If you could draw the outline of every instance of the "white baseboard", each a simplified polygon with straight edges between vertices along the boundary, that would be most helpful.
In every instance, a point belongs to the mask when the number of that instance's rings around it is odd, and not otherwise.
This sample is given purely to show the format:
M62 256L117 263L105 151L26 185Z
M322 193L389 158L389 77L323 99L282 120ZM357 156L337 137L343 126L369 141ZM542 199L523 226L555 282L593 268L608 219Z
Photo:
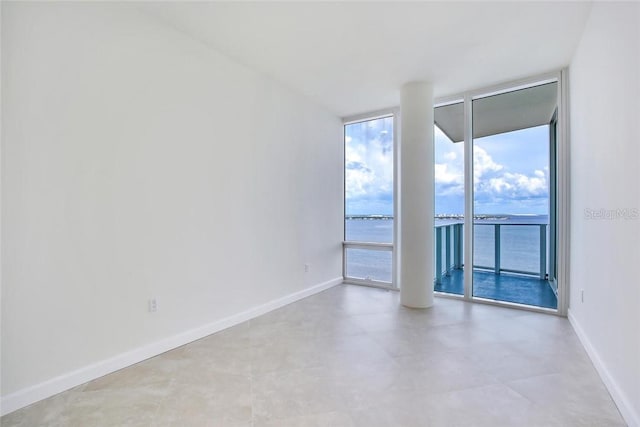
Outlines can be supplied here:
M184 332L130 351L59 376L3 397L0 402L0 415L4 415L46 398L62 392L108 374L176 348L264 314L342 283L343 279L339 277L277 299L200 327Z
M640 417L632 405L624 392L620 388L612 376L584 331L569 308L568 315L568 319L591 360L604 383L617 407L629 427L640 427Z

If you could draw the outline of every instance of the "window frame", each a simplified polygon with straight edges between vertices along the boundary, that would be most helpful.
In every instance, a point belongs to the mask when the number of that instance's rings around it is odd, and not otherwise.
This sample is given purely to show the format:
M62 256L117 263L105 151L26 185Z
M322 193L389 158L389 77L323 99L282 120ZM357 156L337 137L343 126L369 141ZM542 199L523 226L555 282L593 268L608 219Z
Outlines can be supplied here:
M474 100L556 81L558 85L557 98L557 125L555 166L556 170L556 203L557 215L556 219L557 305L556 310L500 301L486 300L472 296L473 282L473 268L464 268L464 294L462 298L467 301L501 306L514 307L529 311L549 313L566 316L568 311L569 295L569 194L570 186L569 163L570 162L568 120L568 73L566 68L557 71L536 75L517 80L504 82L434 99L434 108L453 103L457 100L464 99L464 129L465 195L464 250L464 260L473 265L473 213L474 203L473 180L473 117L472 104ZM455 295L436 293L444 297L459 298Z
M399 290L397 277L398 271L397 267L398 263L397 245L398 233L398 223L397 225L399 199L398 182L398 175L399 157L398 153L399 127L399 108L393 108L366 113L348 117L342 118L343 130L343 208L342 274L344 283L360 285L393 290ZM351 241L346 240L346 144L346 126L353 124L371 121L389 117L393 119L393 190L393 234L391 243L386 243ZM391 251L392 258L391 282L369 279L364 279L347 276L347 249L360 249L382 251Z

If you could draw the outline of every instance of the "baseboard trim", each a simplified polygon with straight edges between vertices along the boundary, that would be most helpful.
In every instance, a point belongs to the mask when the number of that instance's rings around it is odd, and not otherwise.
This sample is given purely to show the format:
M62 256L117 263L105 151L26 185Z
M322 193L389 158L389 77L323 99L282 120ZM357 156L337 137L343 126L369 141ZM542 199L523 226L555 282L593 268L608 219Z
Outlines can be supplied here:
M625 393L620 388L612 376L596 350L570 309L568 311L568 319L605 385L622 416L629 427L640 427L640 417L631 404Z
M0 415L4 415L92 380L140 362L163 353L259 316L320 292L342 283L343 278L339 277L268 302L239 313L202 326L135 349L53 378L43 382L18 391L4 397L0 401Z

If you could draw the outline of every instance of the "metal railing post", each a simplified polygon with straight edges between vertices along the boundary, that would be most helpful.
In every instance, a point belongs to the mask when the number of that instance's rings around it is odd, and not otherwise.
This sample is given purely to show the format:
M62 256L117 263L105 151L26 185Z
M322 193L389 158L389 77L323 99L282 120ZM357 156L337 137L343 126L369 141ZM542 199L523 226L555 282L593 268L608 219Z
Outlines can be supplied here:
M539 274L540 280L546 280L546 224L540 224L540 276Z
M451 263L451 230L452 224L450 224L446 226L446 231L445 236L446 240L445 245L445 275L450 275Z
M436 255L435 264L436 270L435 268L436 275L435 280L437 284L441 283L442 275L442 227L437 227L435 231L436 231Z
M500 224L494 224L494 270L495 274L499 275L501 270L500 261L500 239Z
M459 241L458 243L459 235L459 231L458 224L454 224L453 227L453 268L455 269L460 268L459 263L459 255L458 257L459 249Z
M463 224L456 224L456 228L458 232L456 243L457 249L454 249L454 253L456 258L456 268L462 268L463 262L463 236L464 238L463 229Z

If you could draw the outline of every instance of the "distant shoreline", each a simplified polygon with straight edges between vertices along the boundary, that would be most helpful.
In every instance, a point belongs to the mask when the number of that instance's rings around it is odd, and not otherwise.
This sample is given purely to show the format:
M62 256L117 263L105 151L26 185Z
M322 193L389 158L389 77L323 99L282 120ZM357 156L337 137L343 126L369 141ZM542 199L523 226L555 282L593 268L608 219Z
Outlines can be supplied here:
M493 215L479 214L474 216L474 220L506 220L512 217L525 216L548 216L541 214L512 215L504 214L495 214ZM395 218L391 215L345 215L345 220L392 220ZM449 215L438 214L434 216L436 220L464 220L464 216L455 214Z

